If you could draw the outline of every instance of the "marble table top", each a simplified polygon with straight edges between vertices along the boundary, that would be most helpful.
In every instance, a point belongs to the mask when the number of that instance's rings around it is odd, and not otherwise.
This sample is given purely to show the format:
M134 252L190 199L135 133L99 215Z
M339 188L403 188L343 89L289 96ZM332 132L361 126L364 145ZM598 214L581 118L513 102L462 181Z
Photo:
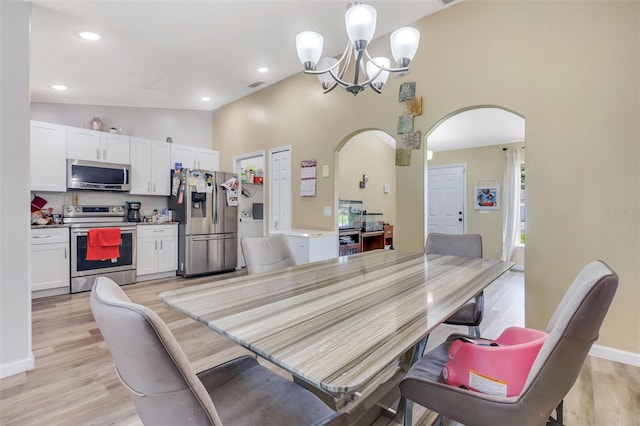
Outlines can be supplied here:
M358 389L402 355L464 304L510 268L514 264L494 260L403 252L395 250L376 250L345 257L286 268L277 271L233 278L165 292L159 296L162 301L319 388L335 395L343 395Z

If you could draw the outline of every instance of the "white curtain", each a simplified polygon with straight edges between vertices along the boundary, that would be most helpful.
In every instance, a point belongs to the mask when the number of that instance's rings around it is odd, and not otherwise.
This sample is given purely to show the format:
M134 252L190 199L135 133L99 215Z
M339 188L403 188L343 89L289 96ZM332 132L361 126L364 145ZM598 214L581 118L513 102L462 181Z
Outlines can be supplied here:
M502 196L503 202L503 219L502 234L503 250L501 260L506 261L510 260L514 252L519 236L520 208L520 189L522 154L521 148L508 148L506 151L506 166L503 185L503 192Z

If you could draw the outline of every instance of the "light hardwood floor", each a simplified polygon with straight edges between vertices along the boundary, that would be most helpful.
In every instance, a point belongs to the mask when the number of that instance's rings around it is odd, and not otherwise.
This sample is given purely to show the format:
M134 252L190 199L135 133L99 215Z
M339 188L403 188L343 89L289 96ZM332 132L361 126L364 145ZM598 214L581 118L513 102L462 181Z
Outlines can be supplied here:
M114 372L112 360L96 326L89 308L89 293L51 297L33 301L33 349L37 369L0 380L0 425L141 425L127 390L119 382ZM596 358L588 357L577 383L565 400L565 425L602 425L640 426L640 369ZM167 323L197 371L248 352L226 338L170 308L158 300L157 294L163 291L228 277L226 274L192 279L173 278L130 285L123 288L132 300L154 309ZM524 292L523 273L509 271L486 291L486 313L482 328L483 336L494 337L504 328L510 325L522 325L524 321ZM441 326L430 336L429 347L437 344L453 331L465 331L461 327ZM420 407L415 407L415 425L429 425L433 416ZM381 417L374 425L396 425L396 421ZM263 364L278 370L262 359Z

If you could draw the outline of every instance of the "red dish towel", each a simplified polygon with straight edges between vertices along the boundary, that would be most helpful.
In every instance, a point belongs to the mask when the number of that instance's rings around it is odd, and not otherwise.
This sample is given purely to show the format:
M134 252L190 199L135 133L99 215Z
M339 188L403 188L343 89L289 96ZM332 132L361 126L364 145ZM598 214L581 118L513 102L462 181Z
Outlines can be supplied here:
M97 228L88 230L87 243L86 260L93 260L116 259L121 256L120 255L121 233L119 228Z

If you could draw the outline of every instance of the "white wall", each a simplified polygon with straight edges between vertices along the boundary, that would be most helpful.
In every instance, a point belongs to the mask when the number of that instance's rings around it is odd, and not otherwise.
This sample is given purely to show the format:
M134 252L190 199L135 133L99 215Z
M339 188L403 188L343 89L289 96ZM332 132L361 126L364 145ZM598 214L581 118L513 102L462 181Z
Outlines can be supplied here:
M210 149L217 149L212 144L212 127L211 112L206 111L109 106L60 104L56 103L42 103L32 102L31 107L31 119L70 126L90 128L89 122L94 117L99 117L104 123L103 131L107 131L111 127L122 127L122 134L163 141L170 136L175 143Z
M31 309L29 253L29 197L29 35L30 3L16 0L1 0L0 5L0 62L2 66L0 81L1 104L0 111L0 251L0 378L34 368L34 363L31 344Z

